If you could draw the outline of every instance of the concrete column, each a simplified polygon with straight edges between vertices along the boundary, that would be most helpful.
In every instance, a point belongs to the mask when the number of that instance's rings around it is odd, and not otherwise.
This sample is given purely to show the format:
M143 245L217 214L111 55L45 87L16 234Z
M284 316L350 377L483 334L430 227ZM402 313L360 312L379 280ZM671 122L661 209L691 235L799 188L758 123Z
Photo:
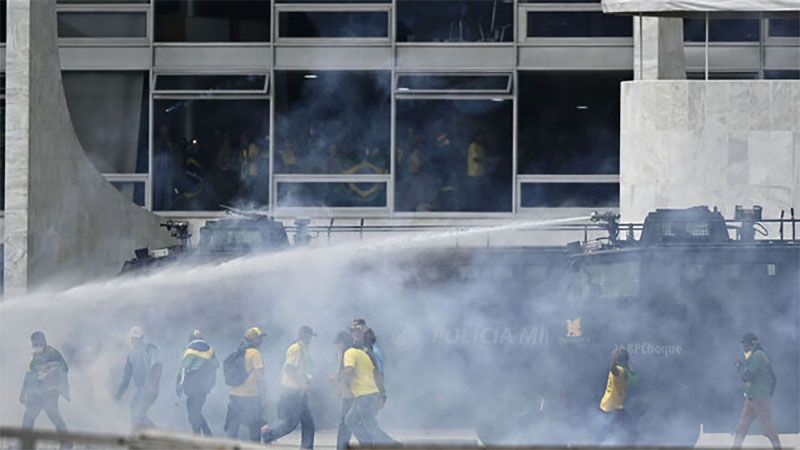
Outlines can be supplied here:
M681 18L642 17L638 16L634 18L634 80L681 79L686 79L683 34L683 23Z
M116 274L135 248L168 245L175 243L159 226L160 219L129 201L98 173L86 156L72 126L63 90L56 39L56 0L8 0L7 16L6 118L4 268L6 296L12 296L41 285L68 286L92 279Z

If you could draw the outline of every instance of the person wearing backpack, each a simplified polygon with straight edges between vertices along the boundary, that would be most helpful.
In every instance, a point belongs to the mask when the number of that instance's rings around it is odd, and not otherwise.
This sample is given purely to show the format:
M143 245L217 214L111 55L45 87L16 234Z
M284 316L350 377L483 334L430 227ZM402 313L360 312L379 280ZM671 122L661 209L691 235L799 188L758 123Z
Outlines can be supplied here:
M735 363L745 385L744 394L745 399L740 419L735 431L733 448L741 448L744 439L751 424L756 418L760 419L764 434L769 440L773 448L778 449L782 447L772 419L772 397L774 393L777 381L772 367L770 358L761 346L757 336L753 333L746 333L741 340L742 349L745 357L744 361L737 357Z
M618 435L622 432L627 435L627 441L614 443L618 445L634 445L638 435L632 419L625 408L625 402L628 396L628 389L635 386L638 382L638 375L630 368L628 351L621 346L612 351L610 368L608 374L606 388L599 406L605 417L607 424L597 444L603 445L609 435Z
M212 437L212 433L202 411L203 404L216 381L216 372L219 365L214 350L202 336L200 330L194 330L189 339L189 343L183 353L180 370L176 382L176 391L179 397L186 393L186 404L188 420L194 433Z
M31 336L31 343L33 348L28 365L28 370L25 375L19 401L25 406L25 411L22 426L23 430L32 428L39 414L44 411L59 433L64 433L68 431L64 420L59 410L59 396L69 400L69 392L67 376L69 368L59 351L47 344L45 334L41 331L36 331ZM69 447L68 443L63 443L62 448Z
M115 400L119 401L127 389L131 381L134 381L135 391L130 405L133 430L145 427L153 427L154 424L147 414L148 410L155 402L159 394L160 381L163 367L158 358L158 349L154 344L145 342L143 332L140 327L136 326L130 329L129 338L131 349L127 356L122 381L115 394Z
M312 449L314 445L315 425L308 401L308 393L311 387L311 373L312 363L309 351L312 339L316 335L310 326L301 326L298 332L298 339L287 348L282 372L281 383L283 390L278 405L278 415L282 420L272 429L265 427L263 438L264 443L270 443L288 434L300 425L301 429L301 449Z
M262 344L263 332L257 327L251 327L246 332L237 350L224 359L223 366L225 381L231 387L225 425L226 436L237 440L240 426L246 426L249 431L249 437L252 441L260 442L263 412L266 396L266 388L264 378L264 365L260 348Z

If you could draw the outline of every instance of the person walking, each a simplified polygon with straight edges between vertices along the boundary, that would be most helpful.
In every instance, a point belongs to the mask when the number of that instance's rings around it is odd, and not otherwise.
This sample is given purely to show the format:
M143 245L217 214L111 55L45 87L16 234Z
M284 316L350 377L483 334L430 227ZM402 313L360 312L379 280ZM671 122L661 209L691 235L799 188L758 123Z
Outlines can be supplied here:
M69 400L68 373L69 369L67 364L59 351L47 344L45 334L41 331L35 331L30 338L33 349L29 359L28 368L24 378L19 401L25 406L25 410L22 424L22 429L31 429L40 413L44 411L59 433L66 433L68 430L59 409L59 396ZM61 448L72 447L68 443L62 443Z
M301 449L312 449L314 444L315 425L308 401L308 393L311 387L311 375L312 361L309 354L309 349L312 339L316 335L310 326L301 326L298 332L298 339L287 348L282 373L281 384L283 389L278 405L278 415L281 420L273 429L266 428L262 438L265 443L270 443L290 433L300 425L301 429Z
M202 336L200 330L194 330L190 336L189 342L182 355L181 365L176 382L176 393L180 396L185 393L186 398L187 417L194 433L206 436L213 436L210 428L203 414L202 409L208 395L216 381L216 372L219 366L214 350Z
M343 331L338 334L334 343L337 349L337 360L338 362L337 371L330 376L331 381L337 383L337 390L342 402L342 406L337 433L336 450L344 450L348 447L352 434L345 420L347 413L349 412L354 400L353 394L345 382L343 359L344 352L351 347L352 341L348 332Z
M260 349L263 341L263 333L259 327L251 327L246 332L237 350L227 357L223 363L223 367L226 383L231 387L225 425L226 436L237 439L241 425L248 427L250 440L257 442L261 441L261 429L263 421L263 413L266 396L266 389L264 377L265 367Z
M130 405L133 430L145 427L153 427L154 423L148 416L148 410L155 402L158 397L163 366L159 360L157 347L151 343L145 342L143 330L136 325L129 331L129 341L131 348L127 356L125 364L123 378L115 394L115 400L120 401L132 380L136 389Z
M606 419L606 424L598 444L603 444L610 435L617 439L616 445L634 445L638 435L632 420L625 407L629 387L635 386L639 378L629 365L629 354L624 348L620 347L613 350L611 356L611 366L608 373L606 389L599 406ZM620 434L626 434L625 438L620 441Z
M734 448L741 448L742 444L750 426L757 417L761 423L763 433L769 440L773 448L777 449L781 448L780 440L775 428L772 417L772 398L777 383L777 379L774 373L771 360L760 344L757 336L753 333L746 333L741 340L742 349L745 357L744 361L737 357L735 363L745 385L744 394L744 404L739 422L735 431Z
M354 435L361 445L391 444L395 443L394 439L383 431L377 421L377 413L381 406L383 394L376 381L376 367L372 359L364 349L364 336L366 329L361 325L352 325L349 333L354 344L343 353L343 377L354 398L353 403L345 418L345 423Z

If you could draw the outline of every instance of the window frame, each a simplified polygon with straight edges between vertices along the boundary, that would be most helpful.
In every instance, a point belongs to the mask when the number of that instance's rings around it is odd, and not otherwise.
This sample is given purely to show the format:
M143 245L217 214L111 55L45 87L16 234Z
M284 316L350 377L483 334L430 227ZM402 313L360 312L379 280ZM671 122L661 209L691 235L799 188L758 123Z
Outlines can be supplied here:
M615 46L633 46L635 36L625 37L531 37L527 36L528 24L528 13L535 12L602 12L602 7L600 3L519 3L518 8L517 39L518 46L561 46L568 45L583 46L592 45Z
M396 71L394 75L395 77L395 94L398 99L403 99L412 98L416 96L438 95L449 96L478 96L489 95L493 98L497 98L507 96L512 96L514 72L484 72L450 71ZM399 87L401 77L406 77L409 76L427 76L431 77L462 76L475 76L482 77L507 76L506 88L502 89L425 89L403 88Z
M246 73L239 71L234 72L208 71L199 72L197 71L179 71L162 70L153 72L152 81L153 85L152 93L163 98L165 96L193 96L197 95L217 97L222 96L255 95L259 96L264 95L269 96L271 91L270 89L271 75L270 71L249 71ZM264 85L261 89L255 90L177 90L173 89L157 90L156 85L159 76L265 76Z
M148 210L152 210L151 180L149 173L143 173L139 174L135 173L103 173L102 176L110 183L134 183L132 184L140 183L144 183L144 205L136 205ZM117 189L112 184L112 188Z
M370 44L389 45L394 41L396 25L394 15L394 6L390 3L365 3L343 4L330 4L310 3L292 4L274 3L273 8L273 40L276 45L348 46ZM280 27L280 14L288 12L384 12L387 16L387 28L385 37L282 37Z
M211 91L199 93L189 93L180 90L178 94L172 93L157 93L151 90L149 102L150 112L149 155L149 170L147 174L150 178L148 186L146 190L148 209L159 216L167 218L171 217L188 218L210 218L222 216L227 212L224 208L209 210L154 210L153 197L154 193L152 187L154 174L153 165L155 118L155 100L262 100L268 102L268 110L267 125L269 126L270 140L268 172L270 178L274 178L273 169L273 151L274 100L269 92L260 94L250 93L246 94L236 93L229 93L225 91ZM254 71L233 71L222 73L218 70L192 71L192 75L252 75ZM185 71L160 71L153 69L150 76L151 87L154 85L157 74L166 74L175 75L185 74ZM272 207L272 191L267 197L268 204L261 206L266 211L270 211ZM272 189L272 183L268 181L268 187ZM269 86L269 79L265 82Z
M113 38L91 37L58 37L58 30L56 30L57 41L59 46L113 47L140 46L150 46L152 39L152 13L150 4L69 4L57 3L57 21L59 16L63 13L117 13L144 14L145 20L145 36L141 37Z

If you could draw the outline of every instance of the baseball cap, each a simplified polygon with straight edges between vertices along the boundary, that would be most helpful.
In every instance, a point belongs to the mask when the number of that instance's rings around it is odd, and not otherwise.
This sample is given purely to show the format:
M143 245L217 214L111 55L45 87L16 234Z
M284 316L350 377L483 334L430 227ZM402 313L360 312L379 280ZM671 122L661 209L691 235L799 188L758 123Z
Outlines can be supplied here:
M249 328L245 333L244 337L247 339L254 339L254 338L263 336L264 334L260 328L256 326Z

